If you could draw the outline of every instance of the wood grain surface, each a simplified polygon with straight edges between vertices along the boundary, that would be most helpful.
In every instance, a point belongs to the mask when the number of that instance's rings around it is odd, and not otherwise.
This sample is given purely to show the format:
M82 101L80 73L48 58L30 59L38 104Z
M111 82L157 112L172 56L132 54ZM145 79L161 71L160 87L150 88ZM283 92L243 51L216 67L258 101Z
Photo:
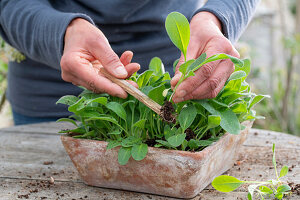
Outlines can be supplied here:
M62 146L59 136L58 131L66 128L70 128L70 125L63 123L42 123L31 125L10 127L0 130L0 200L29 199L104 199L108 200L113 199L131 199L135 200L140 199L168 200L173 198L165 197L154 195L86 186L81 180L77 172ZM248 137L241 150L239 159L233 168L225 173L239 178L245 180L267 180L275 177L274 170L272 166L272 143L276 143L276 155L279 170L284 165L288 165L290 169L289 173L284 180L300 184L300 138L288 134L262 130L252 129ZM211 199L215 200L230 199L246 199L247 192L246 187L242 187L235 191L230 193L222 193L215 191L210 185L193 200L204 199ZM300 197L294 194L287 199L300 199ZM55 183L51 184L50 177L53 177Z

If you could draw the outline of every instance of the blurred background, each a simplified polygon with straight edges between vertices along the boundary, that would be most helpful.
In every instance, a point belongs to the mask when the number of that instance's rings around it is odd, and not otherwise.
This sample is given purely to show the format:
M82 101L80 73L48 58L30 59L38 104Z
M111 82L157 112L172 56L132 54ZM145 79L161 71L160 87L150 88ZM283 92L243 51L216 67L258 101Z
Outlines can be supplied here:
M242 58L250 57L252 61L252 69L251 76L246 80L251 84L253 92L271 95L271 99L265 100L260 104L255 109L259 115L265 116L266 120L255 120L254 128L259 128L285 132L300 136L300 67L300 0L262 0L253 19L239 41L236 46L240 53ZM0 37L0 128L13 125L10 107L5 97L6 84L7 64L8 60L22 61L24 56L3 42Z

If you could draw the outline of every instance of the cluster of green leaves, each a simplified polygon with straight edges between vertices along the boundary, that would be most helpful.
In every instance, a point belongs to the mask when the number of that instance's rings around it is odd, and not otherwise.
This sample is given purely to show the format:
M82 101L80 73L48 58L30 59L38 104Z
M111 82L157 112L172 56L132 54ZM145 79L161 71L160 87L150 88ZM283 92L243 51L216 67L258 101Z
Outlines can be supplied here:
M217 177L213 180L212 185L216 190L223 192L230 192L236 189L242 185L245 184L253 184L248 186L248 194L247 196L249 200L251 200L255 198L255 194L257 195L256 196L263 200L266 198L273 199L275 198L281 200L285 195L289 194L291 189L289 185L285 184L279 179L287 175L288 171L288 167L287 166L283 166L281 170L279 175L278 175L275 156L275 144L273 144L273 149L272 147L273 155L272 161L273 163L276 176L276 180L262 181L242 181L232 176L222 175Z
M235 71L230 77L222 90L216 98L204 100L190 100L173 105L175 110L174 114L177 118L176 123L173 124L163 121L160 116L130 95L127 99L122 99L104 94L95 94L85 89L78 97L69 95L61 98L56 102L68 105L68 110L74 114L67 118L60 119L59 121L67 121L72 123L77 126L74 130L63 131L68 132L77 133L76 138L84 138L97 140L108 141L108 149L120 147L118 154L118 160L121 165L126 164L131 156L134 160L142 160L146 155L148 151L148 143L152 146L170 149L189 151L199 151L216 141L226 132L233 134L239 134L244 127L241 123L247 120L253 120L257 118L253 106L263 99L265 95L257 95L251 92L249 84L245 82L245 80L250 71L250 61L237 59L224 54L218 54L208 58L207 59L205 53L195 60L188 61L180 66L180 70L187 73L183 73L185 78L193 74L194 71L209 62L220 59L231 59L235 65ZM149 65L149 70L145 71L141 74L134 74L129 78L138 84L140 90L161 105L172 96L169 73L165 72L163 64L159 58L155 57L151 61ZM185 17L179 13L175 12L167 16L166 25L167 31L171 39L174 43L185 55L188 43L186 40L187 34L189 38L189 26ZM181 44L177 42L181 40Z

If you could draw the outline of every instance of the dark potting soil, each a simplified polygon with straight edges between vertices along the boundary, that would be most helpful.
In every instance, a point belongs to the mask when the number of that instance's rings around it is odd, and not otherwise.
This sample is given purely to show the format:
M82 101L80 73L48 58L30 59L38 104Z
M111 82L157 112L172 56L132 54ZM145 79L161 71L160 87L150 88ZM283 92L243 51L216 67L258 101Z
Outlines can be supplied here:
M145 141L145 145L146 144L151 147L155 147L154 146L156 143L155 139L149 139Z
M165 101L165 102L161 108L160 112L161 112L160 116L164 119L163 120L173 124L176 123L176 117L173 113L175 112L175 110L171 102L167 101Z
M192 139L195 139L196 137L196 135L192 129L189 128L185 130L186 136L186 138L184 138L188 141Z

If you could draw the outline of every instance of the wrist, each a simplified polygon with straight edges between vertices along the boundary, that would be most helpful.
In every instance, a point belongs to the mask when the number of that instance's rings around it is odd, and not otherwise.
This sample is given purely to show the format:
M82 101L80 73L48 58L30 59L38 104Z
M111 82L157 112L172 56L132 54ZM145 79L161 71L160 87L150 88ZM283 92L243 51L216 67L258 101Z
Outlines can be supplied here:
M190 22L191 29L201 26L205 25L211 27L209 28L215 31L213 32L217 32L223 35L222 30L222 24L221 22L213 13L205 11L202 11L193 16L192 20L191 18L191 24Z
M85 29L80 27L84 27L88 24L92 25L91 24L90 22L82 18L76 18L72 20L68 26L65 32L65 38L64 36L65 43L66 41L73 33L77 33L82 34L79 32L78 31L86 30Z

